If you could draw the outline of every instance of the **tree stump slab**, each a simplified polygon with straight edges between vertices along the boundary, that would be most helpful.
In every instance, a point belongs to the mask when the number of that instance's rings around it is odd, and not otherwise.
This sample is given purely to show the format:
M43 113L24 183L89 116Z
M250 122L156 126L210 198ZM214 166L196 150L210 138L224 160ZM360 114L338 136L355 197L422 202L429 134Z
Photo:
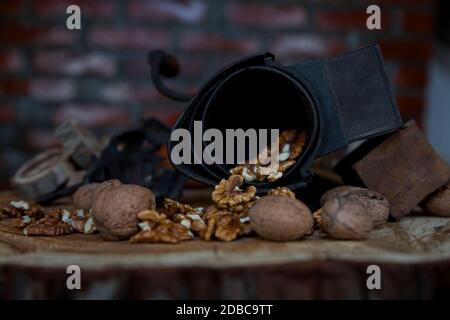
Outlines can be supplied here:
M97 234L89 235L77 234L55 237L26 237L0 220L0 298L55 298L86 299L92 298L171 299L215 298L220 299L360 299L434 298L450 296L450 219L412 215L372 232L369 239L364 241L340 241L329 239L319 232L303 240L281 243L266 241L255 236L227 243L215 241L207 242L199 240L187 241L180 244L131 244L126 241L114 242L105 241ZM66 285L67 275L66 270L69 265L77 265L81 268L82 290L69 290ZM374 264L381 268L381 289L367 289L367 267ZM13 192L0 193L0 205L18 197ZM189 200L202 202L202 195L188 194Z

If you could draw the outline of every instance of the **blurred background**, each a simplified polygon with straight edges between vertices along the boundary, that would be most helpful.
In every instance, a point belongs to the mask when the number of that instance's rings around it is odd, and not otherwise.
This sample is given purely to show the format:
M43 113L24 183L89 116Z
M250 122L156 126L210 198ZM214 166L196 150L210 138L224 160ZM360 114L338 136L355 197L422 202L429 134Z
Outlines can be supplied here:
M296 0L253 1L185 0L0 0L0 189L9 188L9 179L23 162L35 154L58 144L52 132L55 126L67 119L77 119L100 134L116 132L146 117L155 116L169 124L174 122L184 105L162 97L151 85L146 57L149 50L161 48L175 55L180 60L182 71L180 77L169 81L170 86L183 91L193 92L219 68L237 58L253 53L272 51L281 63L297 62L308 58L328 57L374 43L380 43L401 112L405 119L415 118L427 132L430 140L442 155L450 160L450 32L449 28L450 12L448 1L418 0ZM366 9L372 3L381 7L382 30L367 30L366 25ZM81 30L67 30L66 25L66 7L75 3L81 7Z

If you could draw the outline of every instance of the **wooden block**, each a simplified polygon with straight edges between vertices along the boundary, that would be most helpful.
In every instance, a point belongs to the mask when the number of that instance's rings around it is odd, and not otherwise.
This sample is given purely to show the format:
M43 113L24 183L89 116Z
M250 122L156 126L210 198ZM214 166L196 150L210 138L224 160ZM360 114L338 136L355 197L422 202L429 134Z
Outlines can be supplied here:
M57 128L55 130L55 134L62 144L64 149L65 156L70 159L78 166L83 169L88 168L94 157L99 157L101 150L101 144L92 132L83 126L76 120L70 120L63 123Z
M34 199L47 193L52 192L65 185L74 172L72 165L64 160L61 149L51 149L37 155L32 159L23 164L16 173L12 179L12 184L20 193L24 197L30 199Z
M338 170L346 182L355 181L354 177L348 177L352 174L356 175L361 184L384 195L390 201L391 211L391 216L397 220L406 215L428 195L442 186L450 179L450 168L439 156L427 141L425 136L413 120L406 124L405 128L391 135L366 153L361 156L361 150L356 150L355 154L360 154L351 160L345 159L342 164L338 164ZM362 146L363 150L368 146Z

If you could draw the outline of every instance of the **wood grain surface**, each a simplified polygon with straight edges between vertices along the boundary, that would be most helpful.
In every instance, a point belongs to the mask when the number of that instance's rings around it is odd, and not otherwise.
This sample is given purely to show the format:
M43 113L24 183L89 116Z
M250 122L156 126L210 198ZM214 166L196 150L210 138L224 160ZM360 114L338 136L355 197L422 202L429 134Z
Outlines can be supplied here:
M369 239L364 241L335 241L318 232L304 240L281 243L266 241L256 237L245 238L229 243L194 240L175 245L167 244L131 244L126 241L116 242L103 241L98 234L90 235L75 234L57 237L27 237L9 226L6 221L0 221L0 297L9 298L427 298L450 295L450 219L421 216L409 216L398 222L389 223L384 227L372 232ZM85 289L78 293L65 289L66 267L73 264L79 265L83 272L83 281ZM371 291L366 288L366 267L371 264L377 264L383 269L382 289ZM191 202L199 204L205 201L204 192L187 194ZM0 204L18 198L14 193L8 192L0 194Z

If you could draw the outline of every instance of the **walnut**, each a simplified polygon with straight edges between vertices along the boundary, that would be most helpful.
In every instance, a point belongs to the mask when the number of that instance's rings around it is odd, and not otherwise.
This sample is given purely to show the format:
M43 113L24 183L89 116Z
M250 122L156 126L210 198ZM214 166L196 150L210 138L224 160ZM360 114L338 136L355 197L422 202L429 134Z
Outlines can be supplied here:
M73 201L75 208L77 208L87 210L91 209L94 199L95 191L100 184L98 183L92 183L84 185L77 189L73 196Z
M272 195L287 196L293 199L296 199L295 193L290 189L286 187L277 187L277 188L269 190L268 193L268 195Z
M293 144L298 134L298 130L294 129L289 129L291 130L283 130L280 134L279 139L279 143L280 149L284 149L282 148L287 144Z
M2 208L1 213L8 217L13 218L20 218L23 216L34 217L32 218L38 219L42 218L45 214L44 209L40 206L36 204L30 204L24 201L20 200L21 201L12 201L6 206Z
M31 224L36 222L36 220L35 218L31 218L28 216L25 215L19 218L10 218L7 222L7 224L13 227L18 229L22 229Z
M141 231L132 237L128 240L132 243L170 243L174 244L178 243L182 241L189 240L193 239L193 236L188 229L179 224L169 221L163 223L159 225L154 229L147 230Z
M306 131L301 131L296 138L292 145L290 149L290 154L289 159L292 160L298 158L301 154L305 145L306 141Z
M320 201L323 206L326 202L335 197L342 197L354 199L360 201L367 211L368 214L372 217L374 228L376 228L384 225L388 219L390 210L388 200L381 194L371 190L364 188L355 187L351 186L341 186L332 189L323 194Z
M206 225L202 218L201 218L199 214L195 213L188 213L186 214L175 214L172 218L172 220L184 226L192 231L197 234L198 234L207 227L206 226Z
M74 229L70 225L51 215L43 218L27 226L23 231L24 234L28 236L57 236L69 234L73 233Z
M278 173L279 172L283 173L285 172L292 166L297 162L294 160L289 160L287 161L283 161L279 163Z
M247 216L242 216L240 217L240 221L242 228L242 230L240 235L248 235L252 233L253 233L254 230L252 226L251 227L250 218Z
M143 210L137 214L138 219L145 221L148 221L156 223L162 223L168 221L166 214L164 214L160 213L155 210Z
M256 189L254 186L250 186L243 190L239 188L243 184L244 180L242 176L236 175L232 175L226 180L224 179L217 185L212 193L212 199L218 208L228 208L244 203L251 201L255 197L256 193Z
M259 199L249 212L250 222L255 232L265 239L279 241L290 241L298 239L310 233L313 226L313 221L311 213L308 207L298 200L283 196L268 195Z
M174 214L179 213L183 214L191 212L198 212L194 208L189 205L185 204L179 202L169 198L165 198L164 201L164 212L169 218L173 216Z
M61 220L71 225L73 229L80 233L89 234L95 233L97 230L95 224L91 215L89 212L85 212L83 209L79 209L74 212L68 214L68 211L64 212Z
M233 168L230 171L231 174L240 175L243 177L245 182L250 182L254 181L258 179L256 172L257 167L255 165L251 164L246 164L244 165L240 165Z
M195 221L191 221L190 226L190 230L194 232L194 233L200 235L198 234L202 233L204 229L205 230L207 226L205 222L202 220L193 220Z
M243 231L239 216L231 214L229 215L225 215L218 217L215 230L214 235L219 240L227 242L235 240Z
M288 169L296 163L295 159L300 156L306 142L306 131L302 131L299 133L297 129L292 129L288 130L283 130L279 137L279 144L278 165L273 163L269 165L263 165L264 162L270 158L272 152L270 146L261 151L256 160L256 164L250 163L239 165L231 169L230 173L234 175L238 175L242 176L245 182L250 182L257 181L262 182L266 181L270 183L274 182L281 178Z
M323 231L321 227L322 220L321 217L322 211L323 209L321 208L319 209L313 213L314 228L317 229L319 229Z
M208 219L206 226L200 233L199 235L202 240L207 241L211 241L215 231L217 222L217 218L216 216L212 216L212 217Z
M450 217L450 182L449 182L438 190L426 198L420 205L425 211L427 213L431 215L443 217Z
M127 239L139 231L137 214L143 210L155 208L155 198L152 192L143 186L122 184L107 182L101 184L95 191L95 198L92 207L92 216L95 224L102 237L109 240L118 240Z
M232 214L228 211L220 209L214 206L210 206L206 211L206 212L203 217L206 224L206 227L202 229L199 233L200 238L203 240L207 241L211 241L216 229L216 226L219 219L223 216L229 215Z
M242 216L243 215L247 215L251 207L255 204L256 200L256 197L255 199L244 203L233 206L228 209L231 213L236 213Z
M373 227L373 220L362 203L355 199L340 196L329 199L323 206L322 210L316 213L316 220L319 224L321 229L327 233L332 237L337 239L358 240L367 238Z

